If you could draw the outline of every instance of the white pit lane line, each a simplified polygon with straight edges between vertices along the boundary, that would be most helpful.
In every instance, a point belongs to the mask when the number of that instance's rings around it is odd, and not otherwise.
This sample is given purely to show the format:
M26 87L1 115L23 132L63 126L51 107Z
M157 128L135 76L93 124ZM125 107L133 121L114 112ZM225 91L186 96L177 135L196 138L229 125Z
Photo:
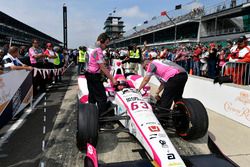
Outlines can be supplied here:
M26 121L26 117L33 112L36 106L42 99L45 95L47 93L44 93L40 95L38 99L34 102L33 106L27 109L25 109L23 115L12 125L4 135L4 136L1 137L0 142L0 147L2 147L2 146L6 141L12 134L15 130L19 129L25 122Z

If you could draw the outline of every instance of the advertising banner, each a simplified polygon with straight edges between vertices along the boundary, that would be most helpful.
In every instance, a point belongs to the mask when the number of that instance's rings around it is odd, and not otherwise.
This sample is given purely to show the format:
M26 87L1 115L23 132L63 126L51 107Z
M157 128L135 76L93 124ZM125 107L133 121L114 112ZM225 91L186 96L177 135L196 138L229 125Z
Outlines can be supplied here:
M29 71L24 70L21 70L17 71L11 71L4 74L0 75L0 128L3 126L16 115L25 108L28 104L32 102L33 96L32 75L33 74Z

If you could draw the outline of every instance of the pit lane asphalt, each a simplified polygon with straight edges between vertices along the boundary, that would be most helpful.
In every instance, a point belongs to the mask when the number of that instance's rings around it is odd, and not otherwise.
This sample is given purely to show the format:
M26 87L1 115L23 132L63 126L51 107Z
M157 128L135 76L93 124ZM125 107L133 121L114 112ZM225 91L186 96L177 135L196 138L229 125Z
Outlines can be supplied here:
M0 149L0 166L3 167L11 166L26 167L32 167L39 166L40 161L43 156L42 146L42 142L44 139L47 144L48 142L48 138L53 130L55 121L57 116L59 112L63 112L60 108L66 92L70 84L75 84L75 82L71 81L71 77L75 70L74 68L69 68L69 71L66 72L63 78L63 84L57 84L49 90L46 94L46 123L44 123L44 107L45 98L41 101L30 115L26 119L25 123L10 136L8 140L4 143ZM0 130L0 134L3 135L7 129L6 127L10 127L16 121L11 121L10 123ZM44 124L46 128L46 135L43 134L43 128ZM56 128L63 128L63 121L61 126ZM45 149L49 149L46 144Z
M45 100L43 99L32 114L27 117L27 120L22 127L16 130L4 145L0 149L0 167L32 167L36 166L57 167L67 166L70 167L83 167L83 161L84 153L79 152L75 144L76 122L77 85L76 68L70 68L63 80L66 84L54 86L46 95L46 135L43 134L43 128L44 104ZM122 133L100 133L97 149L99 162L104 163L127 161L146 159L147 155L145 151L134 137L126 133L120 132ZM171 129L167 130L167 132L180 155L191 155L209 153L208 149L206 147L206 137L192 142L187 142L177 137ZM46 143L44 151L42 149L42 142L44 139Z

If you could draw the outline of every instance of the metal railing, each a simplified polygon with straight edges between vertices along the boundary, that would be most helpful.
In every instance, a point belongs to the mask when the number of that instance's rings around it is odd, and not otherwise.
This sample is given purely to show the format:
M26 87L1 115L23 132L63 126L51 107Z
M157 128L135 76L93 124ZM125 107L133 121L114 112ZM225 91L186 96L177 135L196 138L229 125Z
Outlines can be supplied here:
M225 0L222 2L220 2L211 6L205 8L205 10L204 15L208 15L219 12L225 10L233 8L250 2L249 0L236 0L235 4L234 2L233 4L231 0Z
M200 4L196 2L184 5L182 9L178 10L174 10L167 12L168 16L176 23L180 22L184 20L191 19L199 18L199 17L208 15L225 10L229 9L248 3L250 3L250 0L236 0L236 3L232 3L231 0L225 0L223 1L218 3L207 7L205 7ZM124 37L129 37L141 34L152 31L156 29L157 29L168 26L168 25L172 25L172 22L165 16L155 16L145 24L144 23L136 26L132 29L128 30L124 35ZM192 5L197 6L196 8L191 8Z
M233 83L241 85L250 85L250 63L234 62L228 62L223 65L221 73L221 76L230 76L233 82Z
M222 35L231 34L244 32L245 30L238 27L234 27L236 28L232 28L220 29L216 31L210 31L205 34L202 35L202 37L211 36Z
M202 4L195 2L191 2L193 3L189 3L182 6L182 9L169 11L167 13L170 18L176 23L180 22L184 20L190 19L194 19L200 17L202 14L203 16L204 9L202 5ZM138 32L143 33L157 29L168 26L174 24L165 16L155 16L150 20L145 21L148 23L143 23L136 26L132 29L128 30L124 35L124 37L129 37L136 34L137 33L138 35ZM192 6L196 6L196 8L192 8Z

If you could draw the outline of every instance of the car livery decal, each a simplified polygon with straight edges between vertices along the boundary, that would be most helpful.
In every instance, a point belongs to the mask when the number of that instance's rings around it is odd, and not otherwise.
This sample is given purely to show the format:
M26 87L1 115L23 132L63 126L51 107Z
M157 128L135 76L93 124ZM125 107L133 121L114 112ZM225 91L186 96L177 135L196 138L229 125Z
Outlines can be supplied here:
M151 105L146 102L141 96L136 93L132 92L127 92L126 94L118 93L117 92L117 96L127 110L128 113L135 125L138 131L143 138L139 138L137 134L135 135L153 159L162 167L166 167L174 164L178 167L185 167L185 165L169 139L166 134L164 130L157 119L152 111ZM133 135L135 133L133 130Z

